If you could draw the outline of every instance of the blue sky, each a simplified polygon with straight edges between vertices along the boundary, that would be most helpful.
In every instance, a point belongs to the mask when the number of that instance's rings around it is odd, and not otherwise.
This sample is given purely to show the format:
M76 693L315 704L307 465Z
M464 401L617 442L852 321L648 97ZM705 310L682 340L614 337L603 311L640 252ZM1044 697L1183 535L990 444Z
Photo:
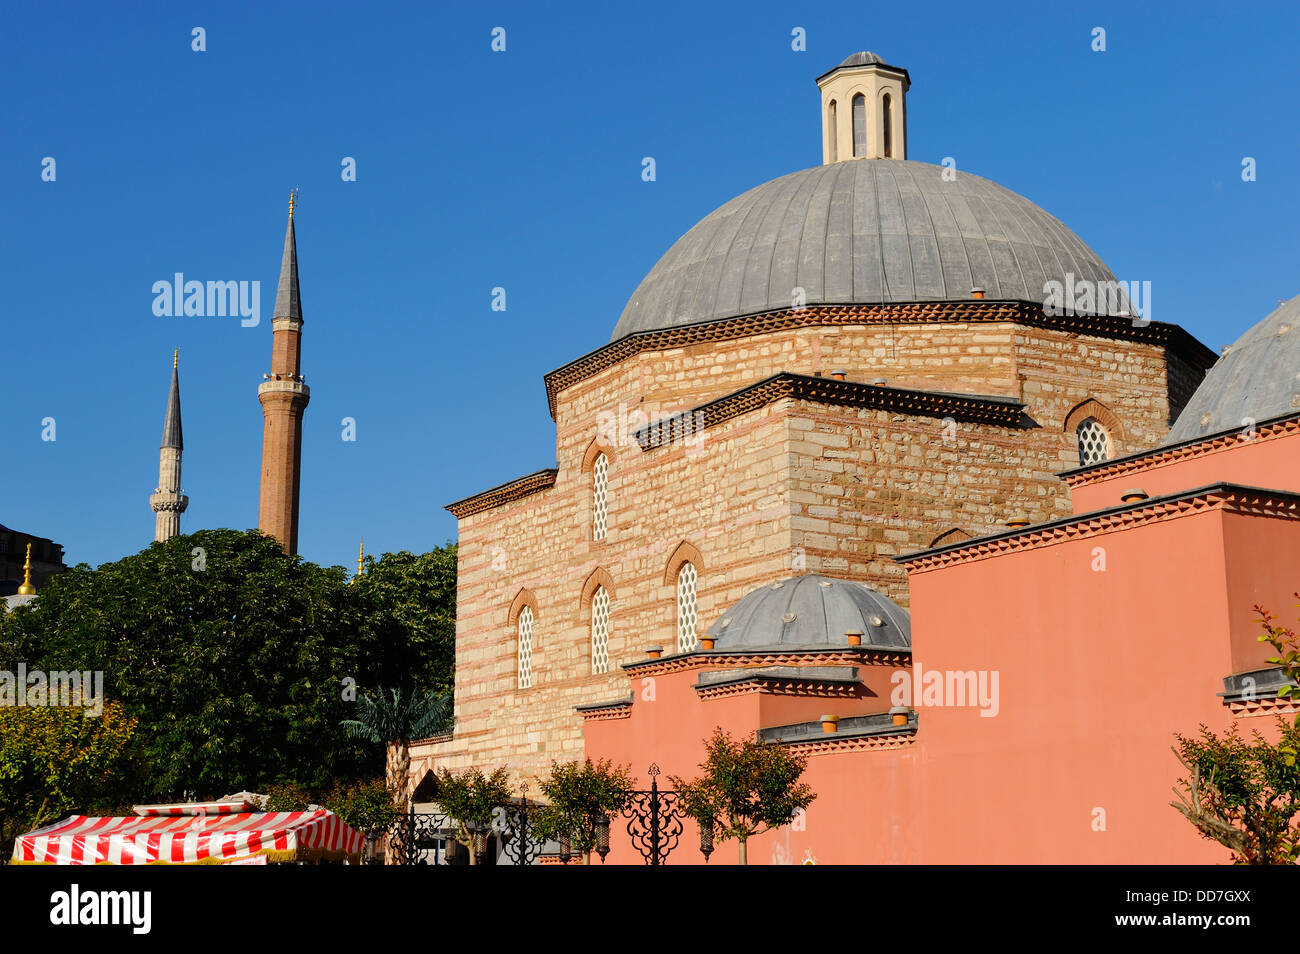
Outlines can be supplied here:
M173 348L181 348L185 488L192 499L182 529L255 526L262 423L255 390L270 362L270 318L290 187L301 188L297 227L304 315L304 369L313 397L305 416L300 551L315 562L351 565L362 534L369 550L426 549L455 537L444 504L554 463L554 428L547 411L542 374L604 344L636 283L680 234L735 194L821 160L817 76L859 48L910 69L908 157L937 163L945 156L1034 200L1071 226L1123 279L1152 281L1154 319L1179 323L1217 350L1300 289L1295 262L1300 125L1295 122L1297 10L1188 4L819 4L605 4L7 3L0 16L0 274L3 307L0 523L62 542L70 562L101 563L141 549L152 540L151 493ZM247 329L235 318L156 318L151 286L179 271L192 279L261 281L263 323ZM1241 181L1242 157L1257 159L1258 181ZM357 182L341 181L342 157L356 158ZM505 27L507 52L491 52L491 30ZM656 158L657 181L641 181L643 156ZM1106 28L1107 52L1090 49L1093 27ZM493 287L506 288L507 311L490 309ZM343 417L357 419L357 441L341 440ZM807 52L791 51L793 28L806 29ZM206 30L206 53L190 49L194 26ZM55 417L57 441L41 441L44 417ZM56 181L40 179L45 156L56 160Z

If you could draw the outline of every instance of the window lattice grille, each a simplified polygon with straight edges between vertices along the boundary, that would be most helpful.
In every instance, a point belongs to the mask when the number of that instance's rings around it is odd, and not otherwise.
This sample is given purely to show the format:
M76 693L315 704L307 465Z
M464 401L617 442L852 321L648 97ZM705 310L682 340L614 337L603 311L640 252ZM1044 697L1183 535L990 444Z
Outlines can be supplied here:
M851 101L852 113L853 153L854 157L865 157L867 147L866 112L865 97L861 94L856 94Z
M1110 455L1108 435L1100 423L1094 418L1090 417L1081 422L1077 429L1077 433L1080 462L1081 466L1089 466L1109 459Z
M606 538L608 506L608 457L602 453L596 459L593 470L593 539L602 540Z
M610 599L605 587L598 587L593 597L591 612L592 672L596 674L609 672Z
M677 585L677 648L679 652L692 652L698 647L696 599L697 589L697 572L693 564L688 562L683 564L679 571Z
M518 618L518 688L523 689L531 688L533 680L533 649L534 617L531 607L525 605L520 612Z

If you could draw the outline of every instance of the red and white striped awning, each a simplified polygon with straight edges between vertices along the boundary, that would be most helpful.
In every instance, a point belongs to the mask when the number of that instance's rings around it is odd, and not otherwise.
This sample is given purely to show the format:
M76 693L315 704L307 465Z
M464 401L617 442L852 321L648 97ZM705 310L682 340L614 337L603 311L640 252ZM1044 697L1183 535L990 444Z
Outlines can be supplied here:
M306 861L360 856L365 838L328 810L297 812L220 812L183 815L153 814L142 817L93 817L76 815L17 838L13 854L14 863L77 865L102 864L222 864L260 856L274 862Z

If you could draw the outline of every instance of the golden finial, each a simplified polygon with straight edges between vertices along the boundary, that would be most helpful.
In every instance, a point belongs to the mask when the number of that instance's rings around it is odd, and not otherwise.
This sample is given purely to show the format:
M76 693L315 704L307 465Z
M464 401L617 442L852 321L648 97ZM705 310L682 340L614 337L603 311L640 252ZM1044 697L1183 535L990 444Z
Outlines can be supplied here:
M24 581L18 589L18 595L34 595L36 590L31 581L31 543L29 542L26 549L26 561L24 565Z
M358 560L357 561L357 577L361 576L363 573L364 545L364 538L361 538Z
M173 365L173 370L176 370L178 367L178 349L174 350Z
M295 201L295 190L291 190L289 202L289 218L292 219L294 213Z

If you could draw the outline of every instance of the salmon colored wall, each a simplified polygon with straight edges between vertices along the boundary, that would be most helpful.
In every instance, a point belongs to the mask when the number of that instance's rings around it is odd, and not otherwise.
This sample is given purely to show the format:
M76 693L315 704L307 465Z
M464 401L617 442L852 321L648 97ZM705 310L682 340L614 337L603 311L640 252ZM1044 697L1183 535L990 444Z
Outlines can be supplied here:
M1230 625L1232 661L1232 672L1242 672L1267 667L1266 658L1274 654L1272 648L1257 641L1262 630L1254 606L1260 605L1274 616L1279 624L1300 630L1300 611L1294 594L1300 590L1300 522L1239 514L1226 514L1224 536L1228 586L1231 603Z
M812 756L805 778L818 794L800 831L783 829L750 842L750 863L813 859L820 863L1223 863L1227 851L1202 839L1168 803L1181 769L1171 750L1175 733L1194 734L1201 723L1222 732L1232 720L1219 697L1222 677L1264 654L1250 642L1249 605L1261 600L1289 609L1300 559L1300 522L1200 511L1116 531L911 573L913 650L921 672L939 670L998 672L998 714L982 717L978 708L924 706L918 698L919 730L913 745L892 749L837 751ZM637 773L656 760L666 774L692 775L703 755L702 740L717 723L739 734L799 720L769 697L757 711L753 695L701 701L692 687L696 672L658 676L656 704L637 703L629 720L587 722L587 754L632 763ZM699 863L698 834L690 825L671 863ZM637 861L619 824L610 861ZM712 863L735 863L736 849L733 842L716 852ZM1104 810L1105 830L1093 830L1096 809Z
M1120 495L1129 488L1140 487L1153 497L1171 494L1220 482L1233 482L1256 487L1300 491L1300 430L1282 436L1241 441L1199 456L1182 458L1155 466L1143 467L1087 483L1073 483L1072 494L1075 514L1118 506L1121 502Z
M999 715L987 719L971 709L920 708L921 795L913 861L1017 863L1201 863L1226 861L1226 851L1205 841L1168 805L1180 768L1170 749L1176 732L1194 734L1199 724L1226 729L1229 715L1217 695L1232 664L1227 632L1230 612L1222 552L1223 516L1210 511L912 575L914 652L924 668L999 669ZM1092 831L1093 811L1104 809L1106 831ZM1104 550L1105 570L1093 570L1098 548Z

